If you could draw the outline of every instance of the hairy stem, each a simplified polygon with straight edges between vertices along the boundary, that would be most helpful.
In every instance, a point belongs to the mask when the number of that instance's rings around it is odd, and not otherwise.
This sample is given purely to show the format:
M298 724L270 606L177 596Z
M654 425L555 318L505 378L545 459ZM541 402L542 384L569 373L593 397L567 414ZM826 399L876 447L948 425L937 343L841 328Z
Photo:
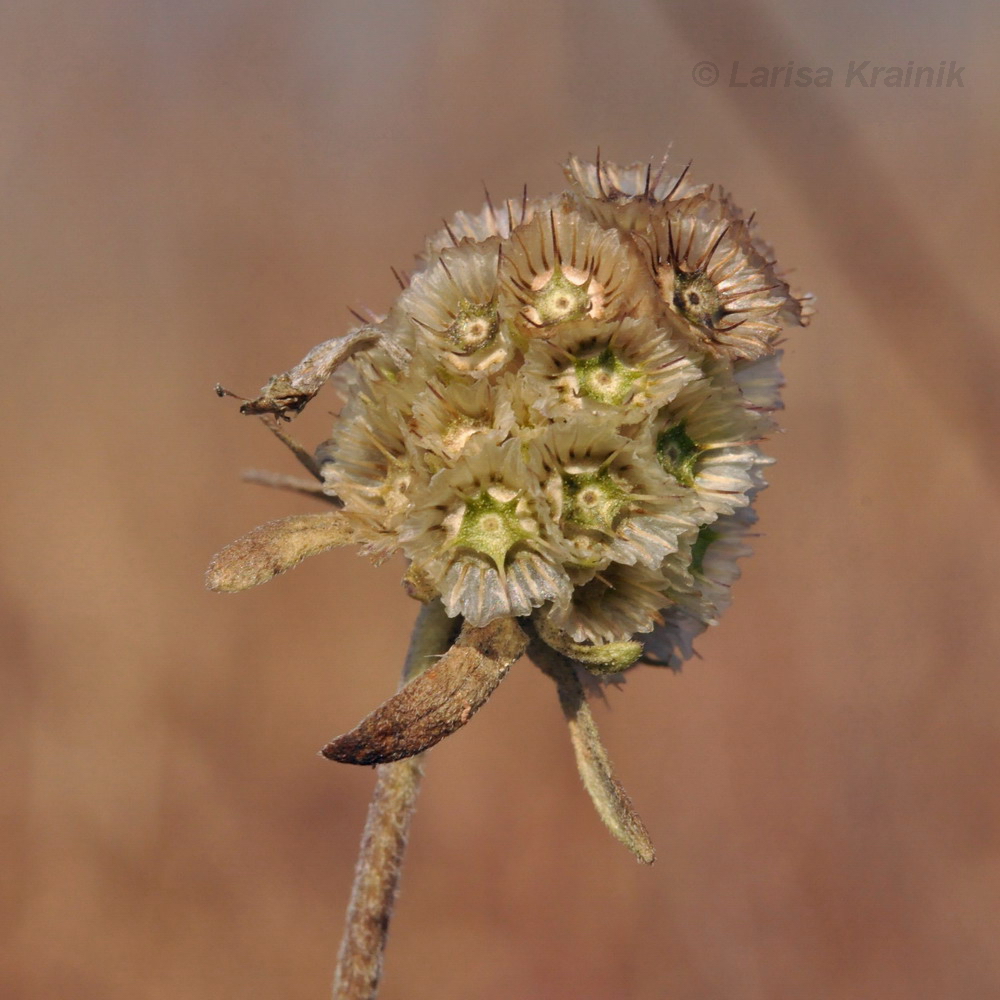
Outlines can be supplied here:
M333 1000L374 1000L377 993L390 920L396 896L409 829L423 771L423 759L420 755L378 766L376 784L363 835L333 986ZM456 621L446 616L439 600L422 608L415 625L402 677L402 684L422 672L451 647Z

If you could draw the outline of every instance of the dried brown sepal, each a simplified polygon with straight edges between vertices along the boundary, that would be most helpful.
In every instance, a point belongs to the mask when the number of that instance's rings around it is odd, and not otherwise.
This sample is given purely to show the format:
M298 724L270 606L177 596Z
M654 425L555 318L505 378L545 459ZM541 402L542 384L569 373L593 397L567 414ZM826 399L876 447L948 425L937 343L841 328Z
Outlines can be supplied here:
M358 352L382 344L392 356L395 348L381 330L365 325L343 336L331 339L311 349L297 365L288 371L271 377L258 398L244 403L240 408L240 412L247 415L273 414L281 419L290 420L316 395L338 367Z
M467 723L486 701L527 646L527 637L513 618L501 618L481 628L464 627L455 643L447 653L369 715L354 729L326 745L321 752L326 758L346 763L372 765L402 759L424 751Z
M222 592L239 592L266 582L278 574L292 568L306 558L339 546L359 542L358 529L346 515L340 511L290 516L265 523L225 547L212 559L206 574L206 585L210 590Z
M586 644L577 642L542 616L536 616L534 623L537 635L545 644L564 656L583 665L588 671L598 676L619 673L629 668L642 656L644 646L638 641L618 641L596 644Z
M556 652L547 643L532 641L529 657L556 682L560 703L568 725L579 773L601 819L613 835L643 863L652 864L655 859L655 852L646 829L636 812L625 790L615 775L608 755L602 743L574 663Z

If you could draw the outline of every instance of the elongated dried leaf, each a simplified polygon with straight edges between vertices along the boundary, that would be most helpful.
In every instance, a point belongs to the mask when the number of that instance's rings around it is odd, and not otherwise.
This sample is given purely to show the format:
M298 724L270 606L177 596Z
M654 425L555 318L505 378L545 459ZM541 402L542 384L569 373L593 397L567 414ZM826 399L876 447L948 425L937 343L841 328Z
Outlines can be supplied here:
M458 639L447 653L364 719L356 728L332 741L320 752L328 758L346 763L368 765L397 760L422 752L467 723L488 698L526 647L528 639L512 618L502 618L480 628L464 627Z
M601 819L616 838L627 847L644 864L653 864L655 852L646 828L636 813L627 793L615 775L610 760L602 742L573 663L543 643L537 641L532 644L530 655L533 661L556 681L561 706L567 721L579 773Z
M291 516L267 522L223 548L212 560L206 574L206 585L210 590L224 592L239 592L266 582L278 574L294 567L304 559L341 545L350 544L358 540L356 528L341 511Z

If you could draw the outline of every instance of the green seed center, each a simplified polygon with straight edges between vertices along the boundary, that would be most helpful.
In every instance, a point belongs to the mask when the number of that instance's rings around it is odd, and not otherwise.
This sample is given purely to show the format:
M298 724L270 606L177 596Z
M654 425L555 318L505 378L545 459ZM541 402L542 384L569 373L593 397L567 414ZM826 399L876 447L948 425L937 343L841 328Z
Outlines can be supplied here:
M499 317L496 303L477 304L464 300L460 303L456 318L445 333L453 346L452 351L463 356L475 353L494 339L499 329Z
M695 468L700 449L687 433L684 422L680 422L664 430L657 438L657 454L662 467L676 479L685 486L693 486L695 479Z
M641 373L637 370L628 366L608 347L598 355L574 360L580 394L610 405L620 405L626 402L632 393L634 385Z
M516 543L530 537L530 533L523 526L517 511L518 496L506 501L499 501L484 489L478 496L465 501L466 508L454 544L480 552L488 556L501 569L504 565L507 554Z
M613 531L617 520L628 504L629 488L605 468L593 473L571 475L563 474L563 519L580 528Z
M533 304L542 325L551 325L583 318L590 311L590 300L587 290L587 285L577 285L571 281L557 268L546 283L532 293L534 297Z

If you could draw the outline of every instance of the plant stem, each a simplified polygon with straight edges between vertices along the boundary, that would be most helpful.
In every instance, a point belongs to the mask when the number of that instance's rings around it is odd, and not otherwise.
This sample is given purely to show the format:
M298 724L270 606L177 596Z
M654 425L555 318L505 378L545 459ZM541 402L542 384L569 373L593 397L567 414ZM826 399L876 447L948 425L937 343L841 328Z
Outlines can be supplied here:
M396 896L409 829L423 771L423 759L421 755L377 766L377 779L364 830L333 986L333 1000L374 1000L377 994L389 924ZM447 617L438 599L422 608L415 624L402 676L403 684L419 674L452 645L456 621Z

